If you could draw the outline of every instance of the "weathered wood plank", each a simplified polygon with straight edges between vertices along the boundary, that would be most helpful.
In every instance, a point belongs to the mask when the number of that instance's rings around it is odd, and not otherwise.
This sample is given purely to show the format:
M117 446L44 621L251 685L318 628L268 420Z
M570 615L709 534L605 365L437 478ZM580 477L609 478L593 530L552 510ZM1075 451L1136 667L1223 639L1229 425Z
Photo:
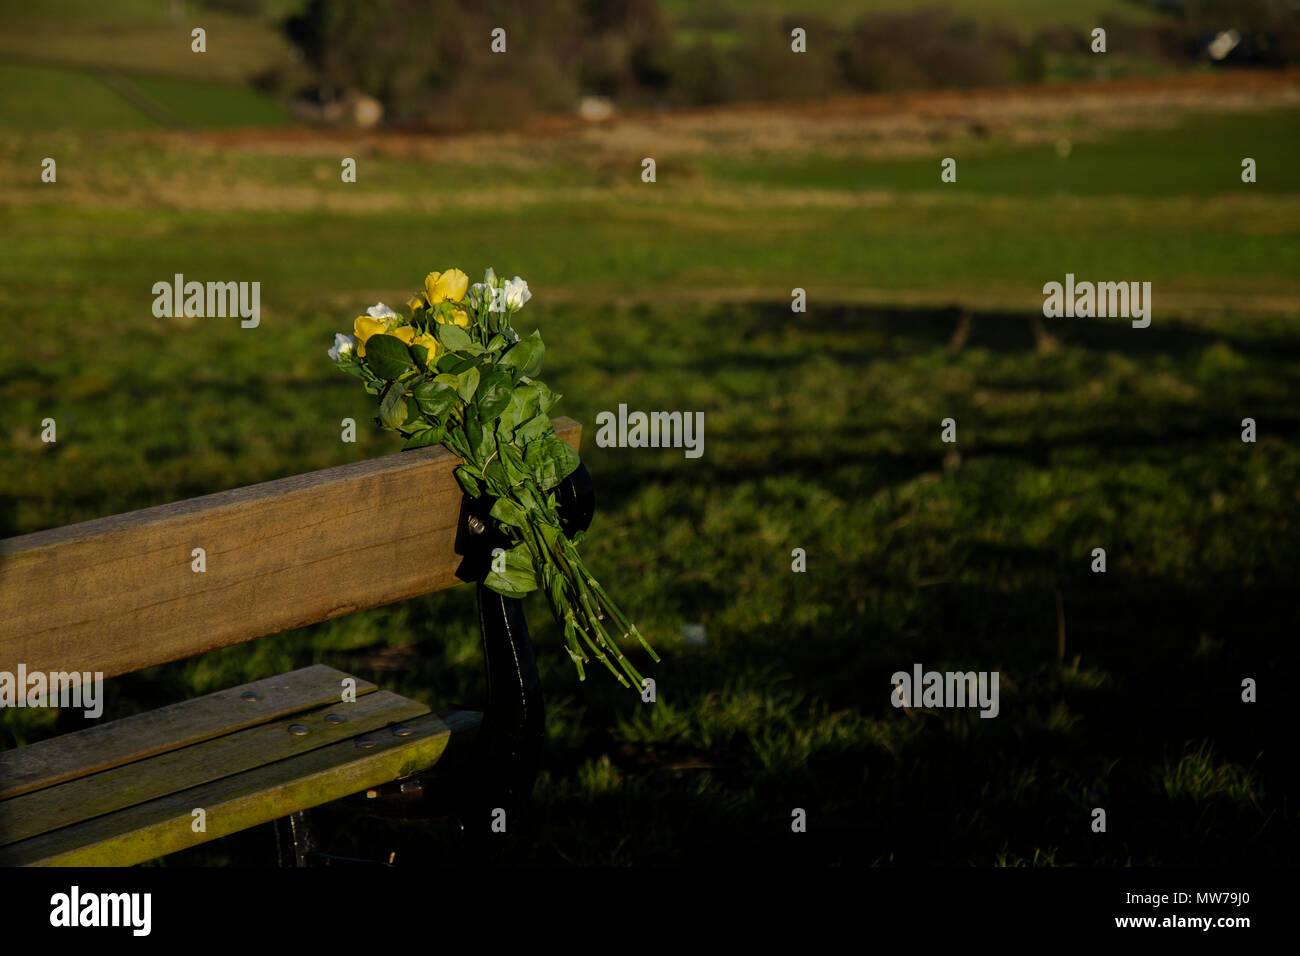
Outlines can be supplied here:
M0 753L0 800L186 746L340 700L342 680L350 675L324 665L312 666L149 711ZM355 677L357 696L372 693L376 686ZM244 700L244 693L255 695L257 700Z
M277 761L350 737L429 713L428 706L386 691L377 691L349 704L336 704L291 716L103 772L0 801L0 846L14 843L33 836ZM340 723L331 723L326 716L342 718ZM290 733L290 727L306 733Z
M451 474L458 460L440 447L411 451L0 541L0 670L15 672L20 661L31 671L100 671L110 677L452 586L460 560L453 548L463 493ZM577 449L582 426L563 417L554 423L559 437ZM206 572L197 573L190 568L193 548L206 549Z
M0 866L27 865L116 866L135 864L341 798L428 769L442 757L453 737L473 739L483 716L475 712L458 712L442 716L431 714L404 723L416 732L408 737L374 733L374 748L358 749L353 738L262 767L57 830L0 849ZM206 833L193 833L191 811L198 806L206 809Z

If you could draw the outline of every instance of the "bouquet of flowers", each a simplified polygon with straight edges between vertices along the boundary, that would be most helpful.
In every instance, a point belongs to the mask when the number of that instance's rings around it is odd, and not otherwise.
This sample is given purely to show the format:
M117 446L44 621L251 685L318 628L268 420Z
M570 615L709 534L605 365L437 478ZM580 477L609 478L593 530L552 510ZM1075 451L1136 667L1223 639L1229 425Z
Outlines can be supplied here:
M409 319L378 303L354 321L353 335L337 334L329 354L340 369L363 380L366 391L379 398L378 424L406 436L405 449L440 444L462 459L454 474L468 496L495 498L490 514L512 545L484 579L489 589L513 598L540 588L547 596L581 680L591 653L625 685L640 688L642 678L614 638L635 637L657 662L654 650L585 567L577 551L582 532L570 539L562 532L554 489L580 465L576 452L557 438L548 413L561 397L536 378L546 351L538 331L522 340L512 327L511 318L532 297L526 282L518 276L504 281L488 269L482 282L471 286L464 271L429 272L422 292L408 300Z

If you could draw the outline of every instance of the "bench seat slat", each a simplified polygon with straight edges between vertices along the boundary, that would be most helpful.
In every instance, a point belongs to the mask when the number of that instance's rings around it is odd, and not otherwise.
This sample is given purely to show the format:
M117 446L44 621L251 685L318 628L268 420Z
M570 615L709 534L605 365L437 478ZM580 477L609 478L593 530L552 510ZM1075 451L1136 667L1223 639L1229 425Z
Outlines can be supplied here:
M482 721L482 714L462 711L444 715L430 714L403 723L415 732L409 736L372 734L376 746L368 750L357 747L353 738L63 828L0 849L0 865L118 866L135 864L341 798L431 768L451 747L472 742ZM206 833L193 833L191 811L198 806L206 809Z
M297 755L364 732L374 731L428 713L430 707L386 691L377 691L349 704L335 703L213 739L0 802L0 846L14 843L43 833ZM290 726L307 730L301 736L289 733ZM331 714L344 719L334 724L326 719Z
M342 680L350 675L324 665L315 665L142 713L0 753L0 801L92 773L102 771L340 700ZM357 697L374 692L375 684L356 678ZM248 691L262 699L248 702L240 696Z

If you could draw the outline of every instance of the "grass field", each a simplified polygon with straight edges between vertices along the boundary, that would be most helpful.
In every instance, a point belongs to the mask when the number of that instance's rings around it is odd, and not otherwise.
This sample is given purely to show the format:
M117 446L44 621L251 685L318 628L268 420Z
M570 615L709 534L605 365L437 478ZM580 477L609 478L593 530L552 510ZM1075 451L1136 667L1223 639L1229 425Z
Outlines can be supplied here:
M0 62L0 128L25 131L158 129L171 126L214 128L284 124L289 112L274 101L246 87L226 83L144 75L103 74L97 70Z
M0 130L111 129L153 128L158 126L213 127L285 123L288 111L250 86L252 79L272 67L294 69L292 50L274 21L298 7L299 1L265 4L261 17L241 16L213 10L190 0L116 0L112 3L67 0L38 4L0 0ZM206 30L206 52L193 52L191 31L197 26Z
M542 328L560 411L579 419L600 505L585 555L660 650L659 702L650 706L598 675L579 685L541 602L528 605L550 708L548 760L527 826L495 850L501 863L761 862L1046 865L1289 861L1297 828L1285 679L1293 669L1300 502L1300 187L1294 167L1300 116L1285 83L1279 96L1145 111L1116 97L1042 127L993 94L937 129L900 116L840 121L756 114L649 120L549 137L420 138L134 132L19 133L0 140L0 312L16 332L0 343L0 535L21 533L391 452L396 446L377 428L361 427L355 446L338 441L340 418L370 419L372 402L324 357L332 335L377 298L398 305L430 268L520 272L535 291L519 325ZM461 588L110 682L113 716L320 660L440 705L482 703L472 592ZM1121 320L1037 320L1043 283L1065 275L1153 282L1153 325L1137 331ZM1001 671L1001 715L892 709L888 675L915 662L936 669ZM618 405L705 412L705 455L594 447L594 415ZM262 282L263 325L242 331L234 319L153 319L151 285L179 271L189 278ZM444 823L356 825L337 851L451 863L464 851ZM274 843L257 831L174 860L269 861ZM19 743L77 726L46 711L6 715L0 745ZM1001 119L977 136L964 117L996 108ZM959 156L958 184L939 183L939 158ZM806 839L789 835L791 808L809 810ZM339 182L339 157L358 156L358 183ZM58 184L39 182L41 157L58 157ZM1260 703L1239 703L1244 676L1260 680ZM642 156L658 155L658 182L639 182ZM1109 809L1109 833L1088 831L1093 806ZM1241 184L1240 158L1258 159L1259 183ZM938 441L944 417L958 420L958 445ZM790 313L794 286L808 290L809 313ZM1242 417L1260 423L1257 444L1240 442ZM1092 548L1107 548L1107 573L1089 572ZM38 438L45 416L58 420L58 444ZM792 548L807 550L808 573L790 572ZM684 642L685 624L704 625L704 646Z
M295 6L291 3L269 4L264 17L247 17L216 11L189 0L115 0L111 3L64 0L35 4L12 0L0 0L0 58L36 59L54 65L115 70L229 83L243 83L271 65L286 63L291 50L273 20ZM192 30L198 26L206 30L206 52L192 51Z

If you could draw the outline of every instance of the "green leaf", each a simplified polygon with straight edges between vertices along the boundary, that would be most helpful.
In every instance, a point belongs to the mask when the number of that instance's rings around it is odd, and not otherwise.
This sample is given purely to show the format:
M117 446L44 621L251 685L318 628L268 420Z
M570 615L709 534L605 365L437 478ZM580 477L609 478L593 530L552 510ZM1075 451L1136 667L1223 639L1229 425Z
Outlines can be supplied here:
M538 588L537 578L533 565L532 555L524 544L521 543L505 552L505 570L501 572L492 571L485 577L484 582L489 588L505 596L519 598Z
M477 367L473 367L461 373L456 376L457 382L456 388L461 398L467 403L472 401L479 383L480 375Z
M365 360L369 368L379 377L390 381L398 378L415 368L414 360L408 347L400 340L393 336L381 334L372 336L366 343L366 353Z
M440 426L424 429L413 434L403 446L403 450L429 446L439 444L445 435L445 426Z
M364 367L364 361L355 361L341 362L336 365L338 369L356 377L364 379L367 377Z
M510 485L516 484L527 475L523 455L513 444L499 442L498 445L501 455L510 475Z
M479 455L479 449L483 441L483 429L481 423L472 415L467 413L464 425L464 429L468 445L472 452L477 456L480 465L486 456Z
M546 436L552 429L551 421L547 415L540 413L516 429L515 440L523 445Z
M510 377L505 371L493 370L482 377L476 393L476 402L480 418L486 422L493 421L512 403L513 389Z
M530 336L516 343L507 350L502 357L501 364L516 369L519 375L531 376L537 373L540 369L545 352L545 347L540 336L540 332L535 330Z
M541 413L549 415L549 412L560 399L563 395L553 392L544 382L536 382L539 399L539 408Z
M484 468L484 476L490 486L494 488L497 494L503 493L511 487L510 477L500 457L493 457Z
M514 429L517 424L512 415L513 403L505 408L496 419L494 429L499 441L506 442L514 441Z
M433 418L440 419L455 406L459 399L455 389L447 384L436 380L424 382L414 388L411 393L423 413Z
M455 325L448 323L441 323L434 326L433 333L439 342L446 348L453 351L469 348L474 344L468 332Z
M481 493L481 487L478 481L468 472L464 465L457 467L454 471L454 476L466 494L472 498L477 498Z
M493 429L489 428L483 428L478 444L474 449L479 461L486 462L494 457L496 450L496 438Z
M505 524L514 527L523 528L527 526L527 514L523 508L514 502L506 498L498 498L490 511L491 516Z
M408 406L405 400L406 386L400 382L392 382L385 389L380 401L380 421L386 428L397 428L404 424L408 417Z
M538 383L533 382L519 384L515 388L512 396L511 413L511 419L517 422L525 422L540 413L540 399L538 389Z
M525 454L525 465L542 491L548 491L573 472L580 463L580 458L572 448L557 439L537 441L527 447Z
M435 367L438 372L453 372L454 367L461 364L463 360L462 357L452 352L444 351L438 357L435 362Z

